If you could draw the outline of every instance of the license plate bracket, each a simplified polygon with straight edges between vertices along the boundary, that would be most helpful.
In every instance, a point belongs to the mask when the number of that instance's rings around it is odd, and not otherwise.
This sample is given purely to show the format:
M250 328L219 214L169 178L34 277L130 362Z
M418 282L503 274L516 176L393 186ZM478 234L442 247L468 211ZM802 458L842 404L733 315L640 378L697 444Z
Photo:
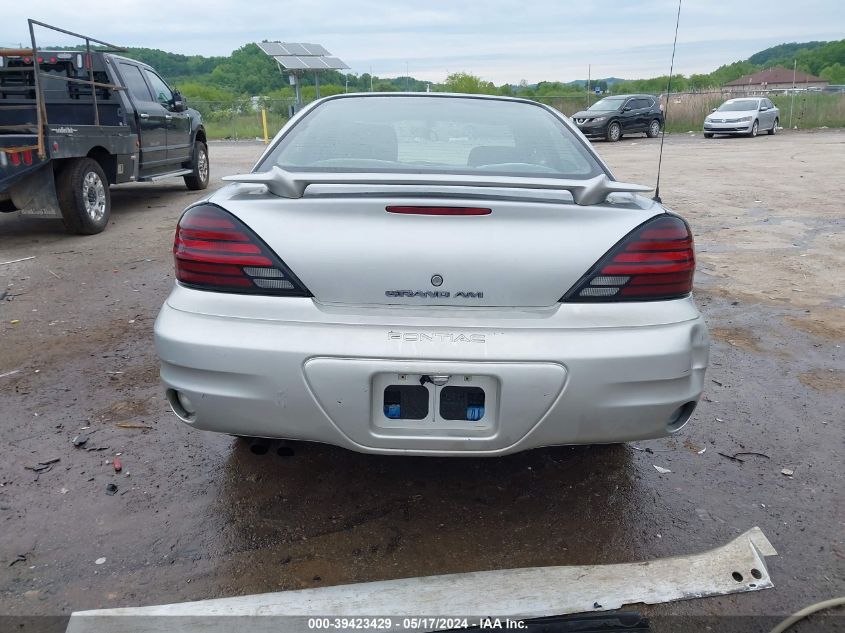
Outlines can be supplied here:
M372 377L372 424L382 429L409 429L483 431L494 428L498 401L499 384L497 377L471 374L450 374L380 373Z

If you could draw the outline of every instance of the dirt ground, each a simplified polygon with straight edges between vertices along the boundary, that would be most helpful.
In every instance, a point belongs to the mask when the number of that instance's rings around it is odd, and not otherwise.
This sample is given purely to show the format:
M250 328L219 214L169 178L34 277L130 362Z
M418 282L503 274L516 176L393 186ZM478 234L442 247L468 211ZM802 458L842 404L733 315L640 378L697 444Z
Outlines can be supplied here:
M845 496L843 492L845 385L845 223L841 191L845 169L845 131L827 130L753 138L704 140L699 134L666 137L661 192L664 202L691 221L699 255L696 297L714 336L705 397L690 424L675 437L632 445L543 449L497 459L445 459L366 456L323 445L274 446L262 456L230 437L192 431L169 413L158 382L152 335L153 321L172 284L171 239L180 210L200 195L186 191L180 180L114 188L112 223L104 234L90 237L67 236L59 223L0 214L0 262L35 256L0 270L0 615L67 615L73 610L154 604L400 577L527 566L625 562L703 551L722 544L757 524L780 552L768 562L775 589L644 608L663 623L658 630L768 631L776 619L808 604L845 593ZM629 138L595 145L621 180L653 183L660 140ZM247 170L264 146L252 143L211 143L212 187L221 185L220 176ZM843 619L815 619L794 631L842 630ZM742 620L721 617L697 627L696 616L770 616ZM119 453L124 470L116 475L109 462ZM90 439L76 448L71 440L82 433ZM31 468L58 459L39 473Z

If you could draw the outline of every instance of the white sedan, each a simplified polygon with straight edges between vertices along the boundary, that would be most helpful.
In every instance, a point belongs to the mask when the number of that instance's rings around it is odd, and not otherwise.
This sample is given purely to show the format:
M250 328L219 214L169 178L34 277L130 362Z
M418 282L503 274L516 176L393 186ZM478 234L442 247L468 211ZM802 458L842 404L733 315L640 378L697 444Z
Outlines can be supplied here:
M252 171L185 211L178 224L174 248L177 282L156 320L155 337L167 398L178 418L195 428L238 435L325 442L361 452L410 455L498 455L548 445L621 442L676 433L690 419L702 392L709 347L708 332L691 296L695 260L692 235L686 221L641 194L651 187L618 182L581 133L557 110L526 100L461 95L368 93L332 96L308 106L283 128Z
M711 138L716 134L757 136L758 132L766 131L771 135L776 134L779 126L779 110L768 98L754 97L731 99L726 101L705 118L703 129L705 138Z

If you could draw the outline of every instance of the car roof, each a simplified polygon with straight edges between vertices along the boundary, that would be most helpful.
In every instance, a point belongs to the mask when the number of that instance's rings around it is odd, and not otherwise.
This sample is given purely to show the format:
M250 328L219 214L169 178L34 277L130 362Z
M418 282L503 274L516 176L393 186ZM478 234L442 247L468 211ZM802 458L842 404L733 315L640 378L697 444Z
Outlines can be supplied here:
M107 56L119 62L124 62L128 63L152 70L155 72L152 66L140 61L130 58L123 56L110 53L106 53Z

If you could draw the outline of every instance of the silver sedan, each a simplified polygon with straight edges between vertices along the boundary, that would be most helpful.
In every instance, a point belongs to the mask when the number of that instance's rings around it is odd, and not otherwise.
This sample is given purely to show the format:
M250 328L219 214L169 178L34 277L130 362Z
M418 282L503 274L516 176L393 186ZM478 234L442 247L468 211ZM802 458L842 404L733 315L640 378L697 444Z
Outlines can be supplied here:
M708 332L691 296L695 262L692 235L686 221L640 193L651 187L618 182L581 133L560 112L527 100L463 95L371 93L328 97L305 108L282 129L252 171L185 211L178 223L174 247L177 282L156 320L155 339L168 400L180 420L195 428L238 435L326 442L361 452L410 455L499 455L547 445L622 442L676 433L690 419L702 392L709 347Z
M766 131L772 136L778 131L780 110L767 98L759 97L748 97L728 100L714 110L705 118L703 128L705 138L711 138L716 134L756 136L759 132Z

